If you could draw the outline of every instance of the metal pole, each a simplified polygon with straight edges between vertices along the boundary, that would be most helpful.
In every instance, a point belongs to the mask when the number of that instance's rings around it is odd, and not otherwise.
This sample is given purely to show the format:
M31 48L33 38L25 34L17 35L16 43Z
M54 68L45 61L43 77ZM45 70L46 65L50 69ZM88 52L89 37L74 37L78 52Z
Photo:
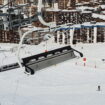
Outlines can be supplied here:
M18 63L20 67L21 69L22 67L20 55L20 50L21 48L25 37L34 31L38 31L36 30L38 29L34 28L30 30L26 32L25 32L20 40L20 41L17 52L17 57Z

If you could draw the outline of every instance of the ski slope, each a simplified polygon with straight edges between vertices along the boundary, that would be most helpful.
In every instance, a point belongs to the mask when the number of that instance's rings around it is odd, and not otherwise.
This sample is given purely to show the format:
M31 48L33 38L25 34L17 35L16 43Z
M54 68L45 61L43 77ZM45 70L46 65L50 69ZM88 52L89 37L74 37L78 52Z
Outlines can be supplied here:
M83 58L76 58L50 67L36 72L35 75L31 76L32 75L26 75L23 70L18 69L10 71L0 73L0 104L3 105L105 105L105 63L101 60L105 58L104 50L105 52L105 44L100 43L98 44L79 44L72 47L84 53L84 57L88 58L87 59L85 68L84 65ZM28 56L31 52L31 55L36 53L43 52L46 48L45 44L44 42L37 46L27 46L21 51L21 55ZM49 41L47 47L48 50L62 46L64 45L53 44L52 46ZM5 52L5 55L10 56L14 56L14 61L16 61L16 58L15 53L11 52ZM9 60L4 59L5 63L13 62L13 59L7 59ZM97 91L97 88L99 84L101 87L101 91ZM3 48L5 48L5 44L2 44ZM2 56L0 55L2 59L3 55ZM2 61L1 64L2 66Z

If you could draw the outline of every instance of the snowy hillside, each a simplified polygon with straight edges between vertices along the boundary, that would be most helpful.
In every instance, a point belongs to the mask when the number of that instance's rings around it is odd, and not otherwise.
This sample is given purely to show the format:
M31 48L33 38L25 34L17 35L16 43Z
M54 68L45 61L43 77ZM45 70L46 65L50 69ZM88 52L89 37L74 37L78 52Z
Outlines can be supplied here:
M102 61L102 59L105 59L105 53L104 55L105 48L105 44L99 43L101 44L78 44L77 46L73 46L73 48L77 49L82 52L84 53L84 57L88 58L87 59L85 68L84 65L83 58L77 58L64 62L60 64L54 65L51 67L36 72L34 76L24 74L24 71L19 69L14 70L0 73L0 104L3 105L105 105L105 62ZM44 44L40 44L42 45L36 46L26 47L31 49L31 56L34 52L37 53L43 51L44 51L45 47ZM97 88L99 84L101 87L101 91L97 91ZM24 50L23 53L27 53L27 50ZM58 46L56 45L51 47L55 48ZM39 46L40 46L40 51L38 51L37 47L39 48ZM6 53L11 53L9 52L4 53L6 54L9 55ZM41 46L42 46L43 49L41 49ZM49 47L47 46L49 50L50 48ZM2 56L4 55L0 56L0 57L4 57ZM6 58L4 61L6 62ZM15 53L14 56L15 58Z

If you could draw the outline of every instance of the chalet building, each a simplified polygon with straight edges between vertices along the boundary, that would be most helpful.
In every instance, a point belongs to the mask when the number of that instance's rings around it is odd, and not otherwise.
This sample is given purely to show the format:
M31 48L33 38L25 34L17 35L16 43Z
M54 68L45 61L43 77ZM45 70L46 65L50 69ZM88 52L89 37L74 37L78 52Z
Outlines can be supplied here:
M91 22L92 20L92 12L90 11L83 11L85 12L81 12L81 19L82 23L87 22Z
M20 39L18 32L14 31L16 30L3 31L5 30L0 30L0 42L3 43L17 43L21 40Z
M57 11L50 11L44 12L44 17L45 21L49 22L52 21L56 21L56 24L59 25L68 23L77 24L81 24L85 22L89 22L92 21L93 17L92 19L92 12L90 11L86 11L82 12L78 10L59 10Z
M76 1L74 0L58 0L58 5L59 9L66 9L71 7L75 7L75 5Z
M56 13L56 21L57 25L66 24L67 23L80 24L82 23L81 19L81 15L80 11L76 10L65 10L61 11L58 11L60 12Z
M3 0L0 0L0 5L4 4L3 3Z
M28 2L28 0L16 0L12 3L15 4L24 4ZM0 0L0 4L5 4L7 2L11 2L13 0Z
M94 43L101 42L105 42L105 27L97 27L93 28L95 27L84 27L76 29L75 29L73 37L72 44L82 43ZM66 30L60 30L60 31L55 33L55 41L56 43L65 44L71 44L70 42L71 36L70 35L70 31ZM98 30L95 32L95 28ZM96 35L96 39L94 38Z
M105 20L97 18L93 18L92 16L93 12L96 13L100 14L104 14L104 10L100 9L102 8L97 8L99 9L95 11L94 12L94 7L99 5L101 3L99 2L104 2L104 0L95 2L94 4L92 0L43 0L43 6L41 15L46 22L52 22L52 21L56 22L56 25L60 25L70 23L73 25L79 24L81 25L87 22L91 24L93 24L93 27L82 27L82 26L74 30L73 40L73 44L79 43L81 42L85 43L104 42L105 40L105 27L97 27L99 26L94 27L94 24L96 24L98 22L105 22ZM18 28L17 23L22 23L23 21L23 25L29 24L30 22L33 26L40 27L45 27L38 19L37 14L38 16L37 10L37 6L38 0L14 0L16 1L9 5L11 6L16 5L21 5L29 3L29 4L32 3L31 5L28 5L28 7L21 7L19 11L17 13L21 13L16 15L16 11L10 8L10 10L8 10L9 16L5 14L4 14L6 18L7 16L7 21L9 21L9 25L8 23L9 29L6 30L5 26L4 26L3 22L4 16L2 18L0 15L0 42L17 43L19 42L20 37L17 31ZM72 29L70 30L61 30L54 33L55 37L55 42L62 44L63 43L67 44L71 44L71 36L70 36ZM37 44L39 43L37 42L41 42L42 38L40 37L41 35L41 33L37 34L38 33L33 33L32 36L33 38L35 35L36 39L34 43ZM83 6L88 7L92 7L93 9L90 9L88 8L84 10L78 9L75 7L81 7ZM0 0L0 4L7 4L3 1L5 0ZM37 20L31 21L35 18L37 18ZM12 29L12 26L15 26L17 27ZM95 34L98 37L96 38L95 39ZM0 12L2 16L2 11L0 11ZM7 0L10 2L11 2L11 0ZM4 29L5 27L5 30L2 29ZM29 23L28 21L29 19ZM55 9L52 9L53 8ZM11 20L13 21L10 21Z

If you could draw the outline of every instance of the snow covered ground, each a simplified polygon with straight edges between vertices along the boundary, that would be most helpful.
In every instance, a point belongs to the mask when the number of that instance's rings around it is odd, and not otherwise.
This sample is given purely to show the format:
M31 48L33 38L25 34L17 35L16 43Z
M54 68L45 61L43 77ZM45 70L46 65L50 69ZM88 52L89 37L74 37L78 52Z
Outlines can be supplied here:
M104 44L100 43L101 44L79 44L72 47L84 53L84 57L88 58L87 59L85 68L84 65L83 58L76 58L50 67L36 72L34 76L24 74L24 71L19 69L14 70L0 73L0 104L3 105L105 105L105 63L101 60L105 58L105 42ZM30 54L32 54L30 55L37 53L42 52L46 49L43 43L37 46L29 46L25 47L21 54L26 56ZM6 63L11 61L11 58L4 58L4 60L1 60L4 56L0 51L0 64ZM14 60L16 60L16 58L15 53L11 52L5 52L5 55L14 56ZM59 46L60 45L53 44L53 45L49 47L50 44L48 44L47 49L49 50L53 48L53 49ZM101 91L97 91L97 88L99 84L101 87ZM8 45L6 45L2 44L3 48Z

